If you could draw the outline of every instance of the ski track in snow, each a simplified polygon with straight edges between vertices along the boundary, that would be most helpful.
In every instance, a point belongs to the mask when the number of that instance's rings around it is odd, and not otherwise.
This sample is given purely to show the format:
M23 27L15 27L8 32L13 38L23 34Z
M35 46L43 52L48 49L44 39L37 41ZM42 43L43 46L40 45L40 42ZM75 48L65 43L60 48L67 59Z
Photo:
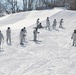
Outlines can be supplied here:
M4 43L4 47L3 51L0 52L0 75L76 75L76 49L75 47L71 47L70 42L72 45L72 40L70 39L73 31L76 27L75 25L76 23L76 12L74 11L70 11L66 10L57 13L51 16L50 17L50 18L51 26L55 17L56 18L58 23L57 22L57 26L56 30L51 29L51 31L44 29L39 30L40 34L38 34L38 40L41 42L34 42L32 41L33 37L33 27L36 25L32 23L32 25L27 27L27 33L28 31L27 40L28 43L25 44L25 46L20 46L19 43L19 35L20 29L16 30L12 30L12 44L11 46L7 45L6 46L6 42ZM19 13L17 14L15 14L4 19L4 22L7 22L7 24L3 23L3 18L0 22L5 26L1 26L2 32L6 38L5 34L5 30L4 28L8 26L9 23L13 23L10 20L13 19L14 19L13 22L16 22L15 16L17 17ZM32 17L37 14L39 15L37 16L44 14L42 13L46 13L46 11L41 13L41 11L37 12L32 11L32 12L28 14L29 16L21 18L16 21L20 20L19 21L25 18L25 20L31 16ZM63 25L64 29L59 28L59 21L62 17L64 19L64 23ZM46 22L45 21L43 16L42 24L44 27ZM23 15L26 13L22 13L19 17L22 15ZM9 20L9 21L5 19L9 18ZM51 9L50 13L52 11ZM16 25L18 23L17 21ZM36 16L35 18L37 18ZM26 14L27 15L27 12ZM24 20L23 21L24 23Z

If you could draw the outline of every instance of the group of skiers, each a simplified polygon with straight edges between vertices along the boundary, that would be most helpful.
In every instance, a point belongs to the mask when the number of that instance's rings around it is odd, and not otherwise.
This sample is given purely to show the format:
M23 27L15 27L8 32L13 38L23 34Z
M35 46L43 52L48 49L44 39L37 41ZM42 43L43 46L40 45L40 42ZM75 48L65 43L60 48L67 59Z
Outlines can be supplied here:
M46 25L47 26L43 27L41 22L40 24L40 19L38 18L36 22L36 24L37 26L36 25L34 32L33 30L34 37L34 41L37 41L37 34L39 33L38 30L39 29L44 28L50 30L51 30L50 21L48 16L46 19ZM52 27L54 30L56 27L57 23L56 19L54 19ZM63 19L61 19L60 22L59 28L63 28L62 23L63 23Z
M40 21L39 17L36 22L36 26L33 32L33 38L34 36L33 41L35 41L36 43L37 39L37 35L39 34L38 29L40 29L44 28L50 30L51 26L50 27L50 22L49 17L47 17L46 22L46 26L44 27L43 28L42 23L40 23L39 19ZM26 42L27 31L25 26L24 28L21 29L20 34L20 45L24 45L24 42ZM9 26L6 31L6 43L9 45L11 45L11 30ZM73 39L73 46L76 46L76 30L74 30L74 34L73 32L71 39ZM1 29L0 32L0 50L1 48L2 42L4 41L4 37L2 33L1 34ZM56 27L57 23L56 19L54 19L52 27L54 30ZM59 28L62 28L63 27L62 24L63 23L63 19L60 20Z
M47 17L46 22L46 29L50 30L52 26L53 29L55 29L57 25L57 21L58 20L54 19L53 24L54 25L50 26L50 22L49 17ZM62 23L63 23L63 19L60 20L59 28L63 28Z
M54 28L52 29L55 29L57 25L57 21L58 20L54 19L53 24L52 26L50 25L50 21L48 16L46 19L46 27L45 28L49 30L52 28L50 27ZM62 23L63 25L63 19L60 20L59 28L63 28ZM40 24L41 24L39 20L41 19L38 18L36 23L38 27Z
M26 35L27 35L26 27L25 26L22 30L21 28L20 35L20 45L24 45ZM6 43L9 45L11 45L11 30L9 26L6 31ZM1 31L0 29L0 50L4 47L2 46L4 41L4 37Z
M44 27L42 26L39 20L41 19L38 18L36 23L37 25L37 26L33 33L34 33L34 41L38 40L37 39L37 34L39 33L38 30L38 29L43 28L50 30L52 26L53 29L55 29L57 25L57 23L56 19L54 19L53 24L54 25L50 26L50 22L49 17L47 17L46 22L46 26ZM73 45L71 46L76 46L76 31L75 29L72 35L71 39L73 39ZM63 19L61 19L59 24L59 28L63 28Z

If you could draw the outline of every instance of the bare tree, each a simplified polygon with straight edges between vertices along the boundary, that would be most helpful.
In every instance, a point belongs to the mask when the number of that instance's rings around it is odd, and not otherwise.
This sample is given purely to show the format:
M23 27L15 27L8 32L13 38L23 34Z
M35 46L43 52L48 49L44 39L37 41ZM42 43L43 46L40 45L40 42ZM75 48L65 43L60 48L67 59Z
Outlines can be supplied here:
M14 13L18 11L17 0L7 0L8 3L6 4L9 4L11 8L9 8L13 11L11 12Z
M23 11L26 11L27 9L27 0L23 0Z
M4 11L2 5L0 1L0 16L2 16Z
M33 8L33 4L34 0L28 0L28 10L32 10Z
M2 5L2 0L0 0L0 16L2 16L6 13L9 14L9 13L4 5L3 3Z

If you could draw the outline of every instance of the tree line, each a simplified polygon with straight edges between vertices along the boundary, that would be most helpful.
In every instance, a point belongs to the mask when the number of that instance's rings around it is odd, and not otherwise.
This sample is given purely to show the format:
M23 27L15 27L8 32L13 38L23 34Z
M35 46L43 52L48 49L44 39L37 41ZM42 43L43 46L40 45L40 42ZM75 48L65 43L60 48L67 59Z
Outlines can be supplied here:
M25 11L36 10L50 9L54 7L66 7L68 9L76 10L76 0L18 0L20 1L16 0L0 0L0 15L4 14L6 11L7 14L19 12Z

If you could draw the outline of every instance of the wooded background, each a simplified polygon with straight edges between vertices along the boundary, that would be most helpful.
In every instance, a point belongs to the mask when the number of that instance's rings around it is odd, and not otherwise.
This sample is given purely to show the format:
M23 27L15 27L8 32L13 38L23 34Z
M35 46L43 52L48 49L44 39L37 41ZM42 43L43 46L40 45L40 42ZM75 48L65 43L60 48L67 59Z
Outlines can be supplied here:
M40 10L47 9L51 9L55 7L65 7L70 10L76 10L76 0L0 0L0 16L3 16L4 14L8 14L12 13L21 12L35 10Z

